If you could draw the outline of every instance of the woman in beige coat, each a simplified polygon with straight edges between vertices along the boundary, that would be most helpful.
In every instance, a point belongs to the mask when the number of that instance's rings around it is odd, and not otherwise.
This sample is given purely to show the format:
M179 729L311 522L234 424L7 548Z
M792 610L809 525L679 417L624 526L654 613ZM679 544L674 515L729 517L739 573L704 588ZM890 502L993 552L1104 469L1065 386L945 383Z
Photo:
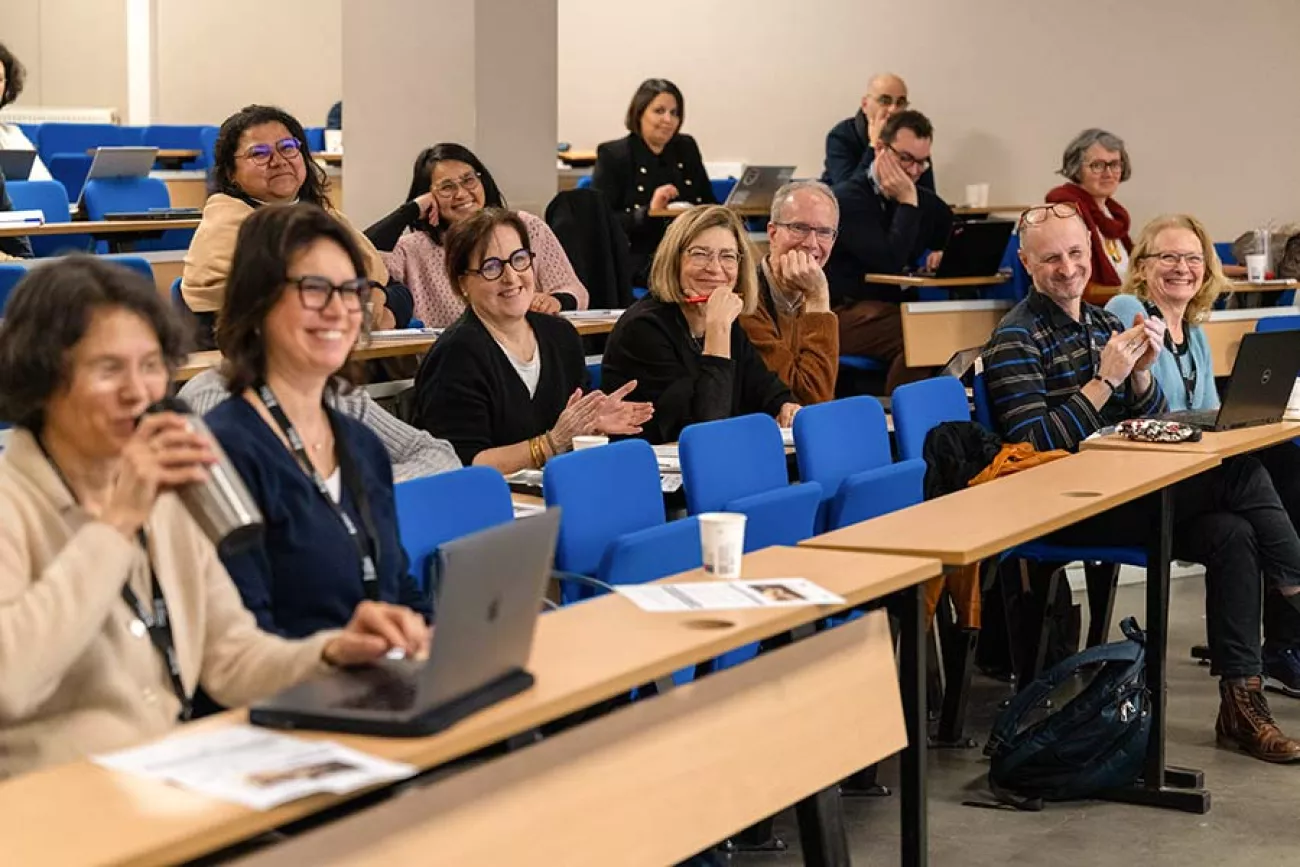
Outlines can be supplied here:
M32 271L11 296L0 332L0 417L18 426L0 460L0 777L127 746L162 734L189 717L190 700L199 685L220 704L237 707L292 685L329 666L369 663L397 647L416 656L426 651L430 635L419 616L402 607L362 601L346 627L290 642L257 630L211 545L172 491L203 479L213 458L209 442L173 413L141 414L167 391L171 373L181 358L181 328L152 285L127 269L89 257L71 257Z

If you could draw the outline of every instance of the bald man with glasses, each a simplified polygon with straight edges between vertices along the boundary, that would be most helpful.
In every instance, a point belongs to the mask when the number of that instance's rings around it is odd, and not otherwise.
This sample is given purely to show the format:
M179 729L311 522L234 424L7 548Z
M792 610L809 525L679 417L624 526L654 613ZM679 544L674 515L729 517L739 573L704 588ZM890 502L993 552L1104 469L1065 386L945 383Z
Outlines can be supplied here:
M873 77L856 113L835 125L827 135L824 171L821 180L830 185L836 185L866 171L875 158L875 145L885 122L895 114L910 109L907 84L897 74L881 73ZM928 167L918 180L918 184L932 191L936 189L932 168Z

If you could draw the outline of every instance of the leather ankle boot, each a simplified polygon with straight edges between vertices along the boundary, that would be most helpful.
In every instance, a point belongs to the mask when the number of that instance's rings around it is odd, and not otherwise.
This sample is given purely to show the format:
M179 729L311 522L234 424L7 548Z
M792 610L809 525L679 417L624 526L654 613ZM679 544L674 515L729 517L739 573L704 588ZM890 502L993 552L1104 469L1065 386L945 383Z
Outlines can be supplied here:
M1273 718L1263 691L1261 678L1257 676L1238 680L1224 679L1220 681L1221 702L1216 727L1217 742L1222 746L1238 748L1261 760L1277 763L1288 763L1300 761L1300 743L1283 734Z

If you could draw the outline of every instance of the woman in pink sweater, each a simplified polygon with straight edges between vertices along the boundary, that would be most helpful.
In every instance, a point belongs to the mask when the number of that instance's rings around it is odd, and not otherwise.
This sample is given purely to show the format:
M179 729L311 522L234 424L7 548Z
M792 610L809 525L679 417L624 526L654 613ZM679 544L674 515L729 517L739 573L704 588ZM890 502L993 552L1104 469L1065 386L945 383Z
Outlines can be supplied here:
M417 318L429 327L447 327L460 317L466 306L446 277L443 237L448 228L487 207L505 207L505 201L488 169L470 150L458 144L442 143L422 151L415 162L405 218L410 228L384 256L391 277L411 289ZM537 290L530 309L555 315L564 310L587 309L588 292L576 275L558 239L542 218L519 210L532 242ZM421 213L420 202L431 202Z

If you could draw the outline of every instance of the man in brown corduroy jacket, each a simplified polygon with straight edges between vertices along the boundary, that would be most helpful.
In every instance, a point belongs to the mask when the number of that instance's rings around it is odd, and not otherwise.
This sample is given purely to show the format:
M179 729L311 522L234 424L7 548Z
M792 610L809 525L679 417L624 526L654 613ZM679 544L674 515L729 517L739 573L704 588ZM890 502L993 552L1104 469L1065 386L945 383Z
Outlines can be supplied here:
M759 266L759 303L754 313L740 317L742 328L769 368L787 384L799 402L805 405L828 401L834 398L839 352L838 321L830 306L828 284L822 269L831 252L838 226L838 206L832 190L820 181L793 181L779 189L773 199L772 216L767 228L771 251Z

